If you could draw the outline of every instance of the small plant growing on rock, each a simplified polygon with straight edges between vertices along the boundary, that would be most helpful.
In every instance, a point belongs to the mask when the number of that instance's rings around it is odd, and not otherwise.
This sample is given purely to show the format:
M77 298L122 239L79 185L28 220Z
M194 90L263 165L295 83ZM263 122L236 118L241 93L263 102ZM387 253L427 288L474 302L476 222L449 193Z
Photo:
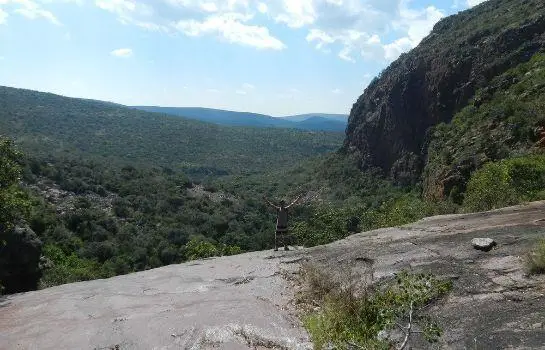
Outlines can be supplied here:
M527 256L527 260L526 263L529 274L541 274L545 273L545 240L541 240L541 241L537 243Z
M415 334L419 334L429 342L436 342L442 333L441 329L433 319L425 314L425 309L436 300L447 293L451 288L451 282L439 279L429 274L397 273L396 279L374 284L367 280L363 282L352 273L348 273L349 279L344 276L341 281L335 276L316 266L302 268L302 276L306 281L300 296L299 302L307 301L311 310L304 318L304 323L311 336L315 349L331 348L336 349L403 349L408 345Z

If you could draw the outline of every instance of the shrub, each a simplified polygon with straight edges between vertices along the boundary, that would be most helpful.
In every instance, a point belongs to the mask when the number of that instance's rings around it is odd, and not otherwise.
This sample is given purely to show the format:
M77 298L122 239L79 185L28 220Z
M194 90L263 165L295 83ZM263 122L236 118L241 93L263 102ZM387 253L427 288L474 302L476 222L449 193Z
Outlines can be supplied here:
M463 206L467 211L483 211L520 203L526 201L536 200L545 198L545 156L541 155L531 155L529 156L508 159L497 162L488 163L478 170L472 175L468 184L466 195Z
M221 255L228 256L233 255L237 255L243 253L243 250L238 246L234 246L222 244L219 246L220 252L221 250Z
M530 274L545 274L545 240L541 240L541 241L537 243L530 253L527 255L527 259L526 263L527 269Z
M304 319L304 323L310 334L316 349L333 346L333 348L390 349L393 344L391 339L380 339L379 333L390 330L401 323L405 326L409 321L417 324L425 339L431 342L436 341L441 334L441 330L435 322L423 314L426 307L451 289L451 281L444 281L427 274L410 274L406 272L399 273L394 281L389 281L374 285L367 281L361 281L355 274L349 273L346 281L335 281L334 276L325 272L323 268L315 267L305 267L302 271L306 283L300 300L319 305L318 311L311 311ZM404 330L408 339L416 332L407 326Z
M333 206L324 206L315 207L313 214L307 220L296 222L293 226L292 232L296 239L298 244L305 246L312 246L324 244L341 239L349 235L349 228L353 228L353 218L356 214L357 209L345 208L337 208Z
M39 288L42 289L61 284L90 280L100 278L111 277L114 272L107 271L97 262L93 260L80 258L74 253L67 255L58 246L49 244L45 246L43 250L44 257L52 264L46 268L40 281Z
M392 193L390 197L383 198L383 202L375 206L363 203L342 206L324 205L314 208L312 215L305 220L296 222L293 226L293 232L298 244L305 246L312 246L326 244L344 238L353 233L386 227L398 226L413 222L427 216L451 212L455 210L448 202L440 203L431 203L423 201L417 193Z

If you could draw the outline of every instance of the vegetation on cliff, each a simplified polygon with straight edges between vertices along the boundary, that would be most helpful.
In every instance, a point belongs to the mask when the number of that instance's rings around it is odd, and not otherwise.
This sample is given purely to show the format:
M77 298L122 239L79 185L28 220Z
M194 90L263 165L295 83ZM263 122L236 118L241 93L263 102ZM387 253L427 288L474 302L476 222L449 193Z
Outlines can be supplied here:
M420 182L422 170L425 164L430 136L430 128L440 123L450 123L456 113L466 106L477 90L488 87L494 78L506 71L530 60L533 55L545 47L545 3L540 0L489 0L478 6L442 20L434 26L433 30L415 49L403 55L382 72L366 89L353 107L350 115L344 151L358 155L361 167L378 167L396 183L406 185Z
M0 136L0 294L4 289L8 293L36 288L41 272L38 265L41 253L42 244L33 231L24 226L24 219L28 217L31 206L29 194L20 186L22 155L13 146L12 141Z
M513 157L542 153L545 149L535 145L541 136L539 128L545 126L545 54L540 53L535 55L529 62L520 65L493 79L487 87L478 91L472 101L455 116L452 122L439 124L434 128L428 153L428 161L423 175L424 183L424 197L430 200L439 200L445 197L462 204L467 184L473 172L487 163ZM521 161L502 163L504 168L511 167L532 169L537 166L538 158L533 157L524 163ZM476 197L468 201L468 209L475 210L490 209L495 207L484 200L480 205L474 202ZM514 198L496 203L496 205L506 205L520 201ZM534 186L542 186L541 178L533 178ZM488 166L485 171L493 171L495 166ZM527 195L525 200L538 199ZM522 188L511 188L518 193ZM525 196L525 192L516 198Z

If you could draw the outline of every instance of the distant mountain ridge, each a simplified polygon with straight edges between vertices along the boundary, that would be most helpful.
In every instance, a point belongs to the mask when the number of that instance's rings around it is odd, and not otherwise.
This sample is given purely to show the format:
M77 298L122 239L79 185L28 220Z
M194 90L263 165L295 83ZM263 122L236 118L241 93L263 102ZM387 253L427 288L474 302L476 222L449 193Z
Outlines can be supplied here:
M221 125L234 126L266 127L287 128L291 128L315 131L323 131L344 132L347 124L348 115L338 114L330 114L318 113L306 114L282 117L273 117L269 115L247 112L240 112L216 109L196 107L172 107L150 106L131 106L131 108L149 112L160 113L191 119L209 122Z
M281 117L284 119L292 121L299 122L307 120L311 118L322 118L330 120L338 121L342 122L347 123L348 117L348 115L344 114L336 114L316 113L307 113L309 114L304 114Z

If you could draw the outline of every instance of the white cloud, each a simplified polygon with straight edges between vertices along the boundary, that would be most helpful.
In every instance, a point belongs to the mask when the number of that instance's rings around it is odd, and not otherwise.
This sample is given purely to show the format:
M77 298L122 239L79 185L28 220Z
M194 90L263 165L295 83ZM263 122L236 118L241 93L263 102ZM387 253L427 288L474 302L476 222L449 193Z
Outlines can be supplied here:
M315 22L317 15L314 6L314 0L283 0L283 11L275 17L275 21L287 24L290 28L299 28L304 26Z
M96 0L95 3L99 8L115 13L119 15L125 15L128 13L134 12L136 9L136 4L134 1L122 0Z
M242 83L242 87L235 90L235 93L241 95L246 95L254 90L255 90L255 86L249 83L244 83L243 85Z
M284 44L270 33L268 28L260 24L251 24L254 18L256 5L259 11L266 10L267 5L256 0L164 0L160 2L153 0L143 0L136 2L132 0L94 0L97 7L116 14L121 23L134 25L152 31L174 32L178 31L188 36L199 36L208 35L218 37L228 42L252 47L260 49L267 49L280 50L285 48ZM153 6L157 6L157 12Z
M397 58L404 52L409 51L414 45L408 37L404 37L399 39L398 39L393 42L389 44L383 45L385 59L389 61L395 60Z
M208 2L204 3L201 3L200 6L204 11L209 12L217 12L218 10L218 8L216 4L212 2Z
M33 20L43 18L56 25L61 25L60 21L56 17L53 13L49 11L42 8L41 5L34 1L28 0L3 0L0 4L6 4L11 3L18 6L14 11L14 12L23 16L28 19ZM2 22L1 18L2 16L0 13L0 23ZM8 16L3 16L4 20Z
M124 58L132 57L133 53L132 49L128 48L120 48L110 52L111 55L114 56Z
M210 4L205 6L206 7L213 5L218 11L220 10L224 12L227 11L231 11L248 9L250 5L250 0L162 0L166 3L173 7L191 11L192 10L199 9L203 10L203 4ZM148 0L149 2L153 2L153 0Z
M73 3L80 6L83 5L84 1L85 0L38 0L42 3L48 4L53 3ZM0 4L1 2L1 0L0 0ZM8 0L4 0L6 1Z
M266 49L281 50L286 47L281 41L270 34L268 28L261 26L250 25L244 24L252 18L252 16L238 13L223 13L225 14L213 15L206 18L202 21L198 21L193 19L179 21L174 25L177 30L189 36L198 36L208 34L216 35L221 37L229 42L254 47L260 49Z
M326 45L334 43L337 40L331 36L323 31L319 29L311 29L309 33L305 39L309 42L317 42L316 47L317 49L321 49Z
M267 4L261 2L259 3L258 4L257 8L260 13L264 14L268 12L268 8Z
M444 12L433 6L421 9L410 8L410 0L313 0L312 5L313 12L309 10L308 14L314 13L309 30L305 39L319 50L327 52L333 47L337 50L339 58L353 63L359 56L366 60L390 61L396 58L402 53L416 46L430 31L435 23L444 16Z
M217 89L211 88L210 88L206 90L207 92L212 93L220 93L221 91Z
M119 21L124 24L131 24L150 31L158 31L169 32L168 27L162 24L155 22L154 14L155 14L152 6L140 1L136 2L132 0L95 0L95 5L104 10L116 14Z
M6 12L0 8L0 25L3 24L5 24L8 16L9 16L7 12Z
M382 47L380 42L380 38L376 35L370 35L367 33L349 29L344 30L339 30L336 34L332 35L320 30L312 30L306 38L307 42L314 42L317 49L325 50L328 45L335 43L342 45L337 57L349 62L355 62L353 53L359 51L363 57L370 59L380 59L384 56Z
M331 91L333 94L340 94L343 92L338 88L336 88Z
M6 58L4 56L0 56L0 60L4 60Z
M93 0L97 6L116 15L120 22L137 26L147 30L169 32L180 32L188 36L215 36L227 42L262 49L280 50L287 47L282 40L269 29L268 24L263 22L264 18L302 32L306 37L307 41L321 51L327 53L334 51L339 58L353 62L359 59L385 61L393 60L401 54L417 45L429 32L434 24L444 16L444 12L434 6L418 7L413 0L211 0ZM473 3L482 0L456 0L462 2L469 1Z
M482 3L487 0L467 0L467 5L468 7L472 7L478 5Z

